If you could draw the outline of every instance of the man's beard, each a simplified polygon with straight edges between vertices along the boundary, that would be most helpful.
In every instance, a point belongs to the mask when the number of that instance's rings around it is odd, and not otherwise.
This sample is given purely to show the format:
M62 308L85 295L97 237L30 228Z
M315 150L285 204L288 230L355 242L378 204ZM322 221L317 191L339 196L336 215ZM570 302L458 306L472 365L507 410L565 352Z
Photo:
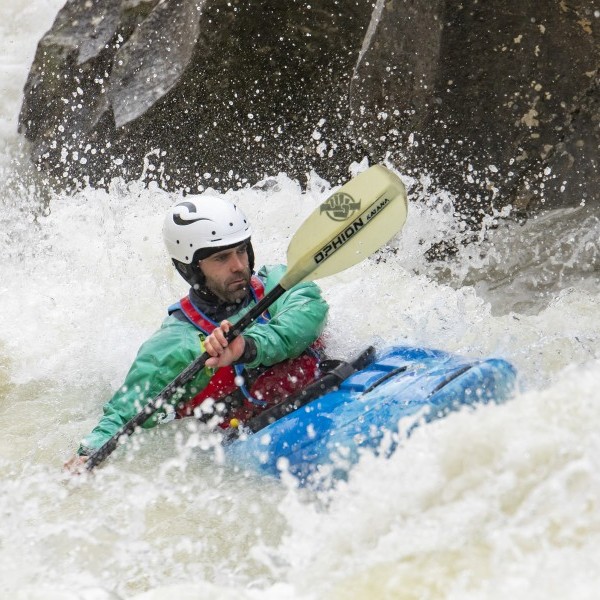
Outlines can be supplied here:
M249 268L231 274L223 283L206 276L206 287L214 294L222 300L229 303L239 303L247 296L250 286L250 279L251 273Z

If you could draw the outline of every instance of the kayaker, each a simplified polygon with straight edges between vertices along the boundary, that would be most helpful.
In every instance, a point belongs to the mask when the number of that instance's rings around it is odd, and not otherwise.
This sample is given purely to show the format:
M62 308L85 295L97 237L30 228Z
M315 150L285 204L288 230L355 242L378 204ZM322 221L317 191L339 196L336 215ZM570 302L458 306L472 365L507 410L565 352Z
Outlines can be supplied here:
M64 464L71 471L80 471L90 454L100 447L197 357L205 350L211 355L205 366L171 403L155 413L143 426L150 427L176 417L194 416L213 425L224 427L241 422L283 399L312 381L319 375L320 344L318 340L324 326L328 309L318 286L311 282L298 284L278 299L264 315L228 345L224 337L231 325L279 281L285 270L285 265L264 266L255 274L250 225L241 210L234 204L222 198L189 196L168 210L163 227L163 237L175 268L191 286L188 296L169 308L169 313L159 329L142 346L121 387L104 406L103 415L98 424L82 441L76 455Z

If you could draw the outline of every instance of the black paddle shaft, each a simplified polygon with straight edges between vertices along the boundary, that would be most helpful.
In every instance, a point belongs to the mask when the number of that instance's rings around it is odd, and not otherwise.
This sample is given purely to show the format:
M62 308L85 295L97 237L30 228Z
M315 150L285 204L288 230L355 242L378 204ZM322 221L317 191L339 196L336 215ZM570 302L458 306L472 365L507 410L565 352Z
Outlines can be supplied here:
M121 427L117 432L89 457L86 463L86 469L91 470L106 459L115 449L123 441L146 422L151 416L185 385L191 381L204 366L207 360L212 357L205 351L189 365L135 416ZM281 285L277 285L268 293L233 326L225 336L228 343L237 337L262 314L280 297L287 291Z

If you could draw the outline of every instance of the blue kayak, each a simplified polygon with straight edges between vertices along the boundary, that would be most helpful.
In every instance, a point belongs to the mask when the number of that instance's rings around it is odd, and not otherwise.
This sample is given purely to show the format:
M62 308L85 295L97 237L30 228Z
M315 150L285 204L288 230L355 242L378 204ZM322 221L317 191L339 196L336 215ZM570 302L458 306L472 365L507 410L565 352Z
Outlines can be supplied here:
M226 461L240 468L279 478L283 469L295 476L301 485L322 485L324 480L332 481L345 478L364 450L389 455L394 451L402 435L406 437L415 426L446 416L451 411L491 401L501 403L512 396L516 382L516 370L505 360L494 358L482 360L471 359L437 350L400 346L395 346L376 354L370 348L358 362L358 370L345 362L338 369L342 377L333 390L304 401L288 403L288 407L269 420L263 417L252 429L243 429L225 444Z

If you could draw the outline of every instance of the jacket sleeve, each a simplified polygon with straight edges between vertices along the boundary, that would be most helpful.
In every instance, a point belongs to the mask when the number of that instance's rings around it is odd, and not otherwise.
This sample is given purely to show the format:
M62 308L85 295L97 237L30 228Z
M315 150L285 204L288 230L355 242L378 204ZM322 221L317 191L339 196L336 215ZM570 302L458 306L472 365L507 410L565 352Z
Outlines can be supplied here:
M82 440L78 454L89 454L100 447L133 417L202 352L201 338L193 327L169 317L155 334L141 346L122 386L104 406L103 415L97 426ZM205 387L214 371L206 368L200 371L181 394L170 399L169 404L174 405L182 398L193 395ZM145 428L155 426L169 410L160 409L143 424Z
M296 285L275 302L269 310L271 318L267 323L255 323L244 332L244 337L251 337L257 348L256 358L245 366L252 368L261 365L269 366L287 359L297 357L317 339L324 328L329 305L322 298L320 289L315 283L306 282ZM285 266L281 265L273 267L264 267L259 273L260 277L266 278L266 291L272 289L278 282L285 271Z

